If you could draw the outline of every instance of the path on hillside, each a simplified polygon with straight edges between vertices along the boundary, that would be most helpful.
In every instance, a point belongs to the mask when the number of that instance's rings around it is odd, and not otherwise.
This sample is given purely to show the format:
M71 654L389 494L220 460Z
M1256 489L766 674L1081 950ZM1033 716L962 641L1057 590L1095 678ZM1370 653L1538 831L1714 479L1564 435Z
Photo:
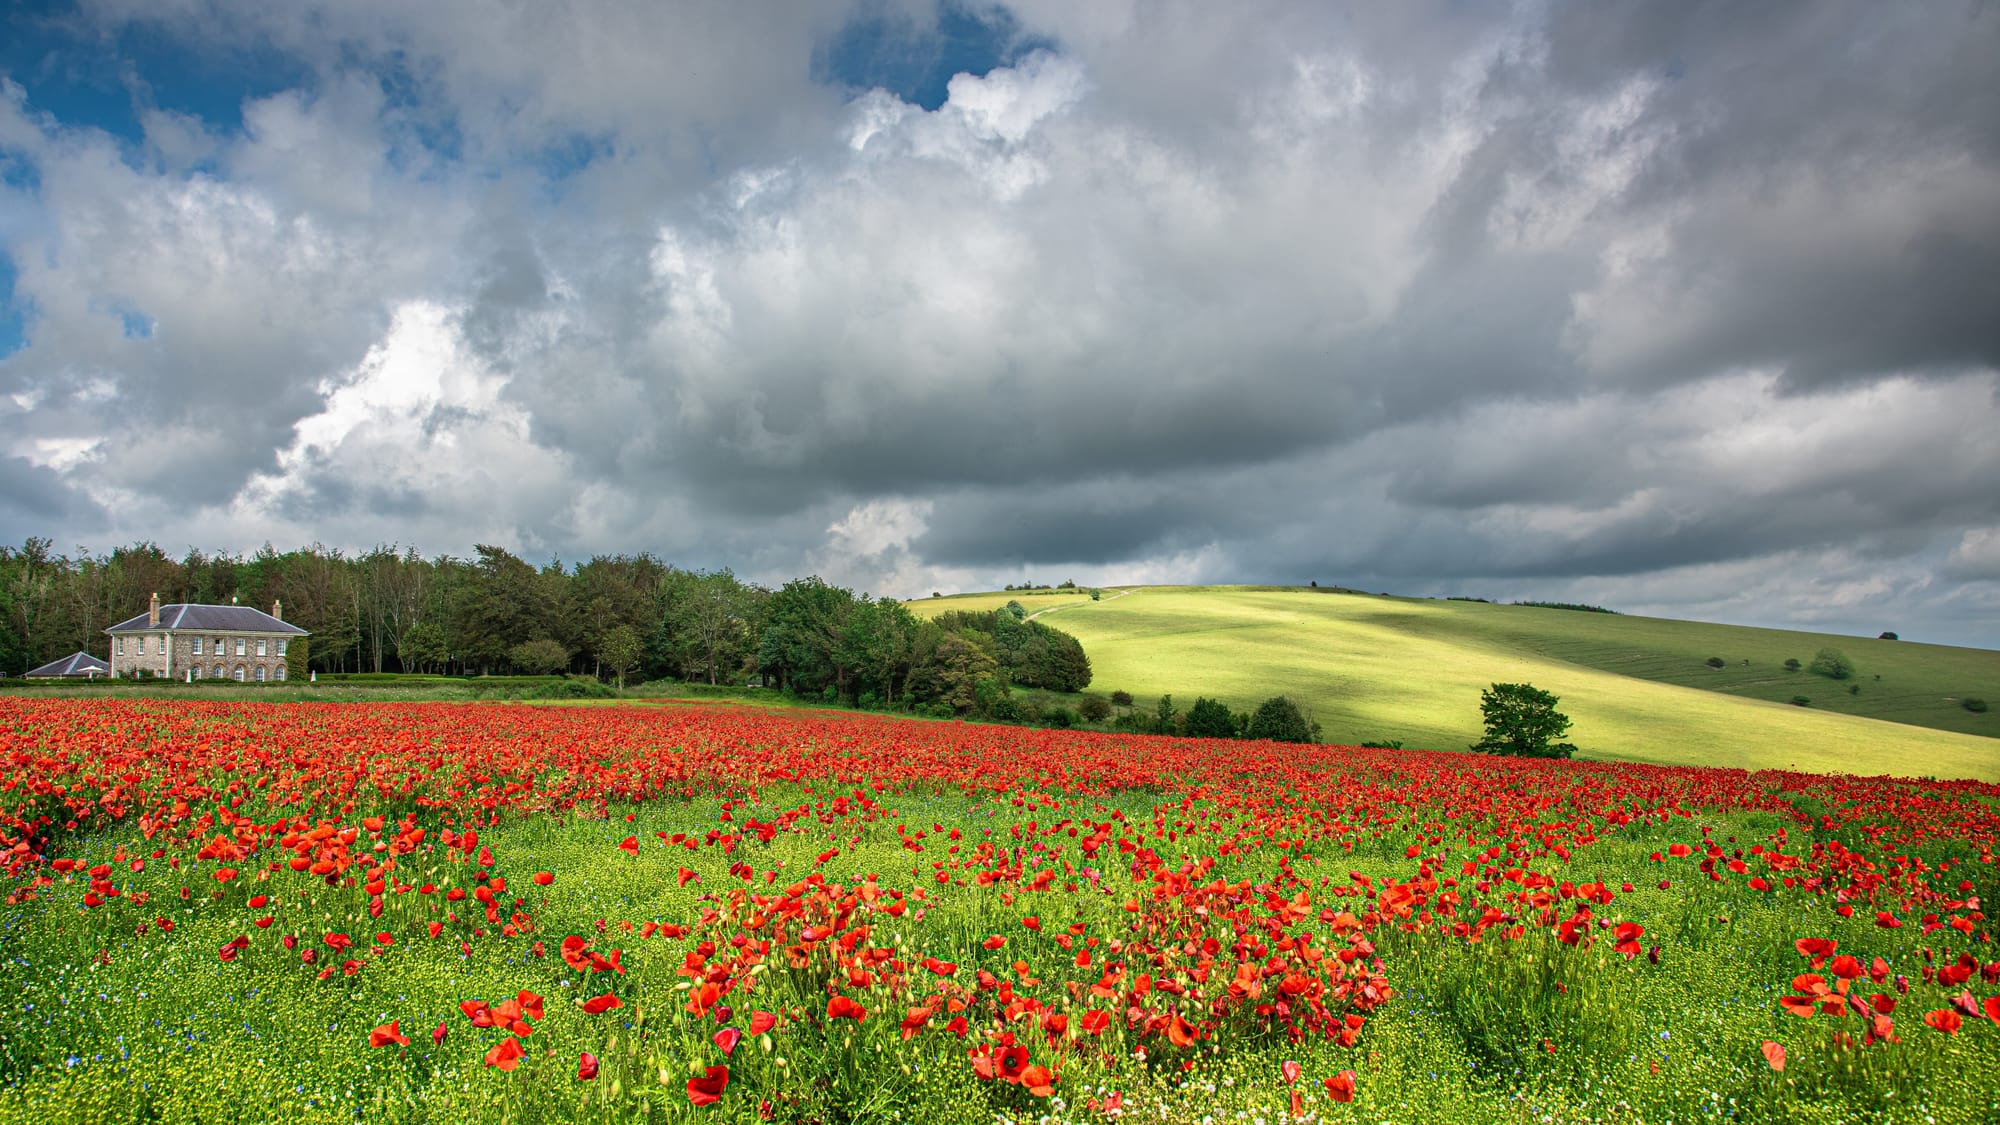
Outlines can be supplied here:
M1086 601L1050 607L1028 614L1023 621L1033 620L1038 617L1065 609L1078 607L1091 604L1102 604L1127 595L1132 590L1119 590L1106 597L1101 598L1095 602Z

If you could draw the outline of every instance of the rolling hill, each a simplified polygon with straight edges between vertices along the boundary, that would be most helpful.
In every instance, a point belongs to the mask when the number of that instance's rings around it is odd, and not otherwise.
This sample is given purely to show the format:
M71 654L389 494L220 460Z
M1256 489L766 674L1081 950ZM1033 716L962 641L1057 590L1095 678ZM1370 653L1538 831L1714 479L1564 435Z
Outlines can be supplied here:
M980 594L911 601L917 613L996 608L1013 599L1083 641L1095 670L1092 692L1130 691L1143 707L1169 692L1183 708L1201 694L1246 711L1268 696L1286 693L1312 710L1332 743L1397 740L1409 747L1460 749L1480 736L1479 693L1492 682L1529 682L1559 695L1582 757L1741 768L2000 779L2000 712L1971 713L1960 702L1969 696L2000 702L2000 652L1629 616L1283 587L1135 587L1107 590L1099 602L1076 590ZM1821 647L1840 648L1856 665L1856 675L1845 683L1782 667L1788 657L1808 664Z

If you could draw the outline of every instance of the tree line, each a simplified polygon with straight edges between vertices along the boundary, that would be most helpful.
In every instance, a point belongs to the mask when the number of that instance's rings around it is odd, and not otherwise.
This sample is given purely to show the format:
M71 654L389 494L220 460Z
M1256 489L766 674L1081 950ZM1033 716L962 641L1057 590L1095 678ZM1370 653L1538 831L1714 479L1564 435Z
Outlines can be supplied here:
M308 666L322 672L409 672L463 675L571 673L624 681L629 677L727 684L759 683L798 694L871 706L924 707L961 714L987 710L1014 685L1074 693L1090 683L1090 662L1075 638L1027 617L1017 603L991 614L948 613L925 622L897 600L869 596L808 576L771 589L720 571L685 570L646 554L601 556L567 567L558 558L538 568L498 546L478 545L472 558L424 555L390 545L353 555L317 544L281 554L268 545L249 557L192 550L177 560L151 542L118 548L107 554L58 555L48 539L32 538L18 549L0 545L0 672L13 675L76 651L105 653L104 628L143 612L154 592L166 603L244 604L268 611L279 600L286 620L310 632Z

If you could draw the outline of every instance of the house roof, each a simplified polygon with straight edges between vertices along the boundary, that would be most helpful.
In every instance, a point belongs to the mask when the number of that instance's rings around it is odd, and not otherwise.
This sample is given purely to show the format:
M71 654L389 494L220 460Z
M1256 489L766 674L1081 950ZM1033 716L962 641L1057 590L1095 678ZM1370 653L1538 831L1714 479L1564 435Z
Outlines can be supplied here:
M85 652L79 652L28 671L25 677L40 678L87 676L93 674L108 675L110 670L107 662Z
M177 603L161 606L158 625L149 625L149 613L143 613L105 629L106 633L142 632L156 630L218 631L272 633L295 636L309 635L307 631L285 622L262 611L247 606L235 605L226 606Z

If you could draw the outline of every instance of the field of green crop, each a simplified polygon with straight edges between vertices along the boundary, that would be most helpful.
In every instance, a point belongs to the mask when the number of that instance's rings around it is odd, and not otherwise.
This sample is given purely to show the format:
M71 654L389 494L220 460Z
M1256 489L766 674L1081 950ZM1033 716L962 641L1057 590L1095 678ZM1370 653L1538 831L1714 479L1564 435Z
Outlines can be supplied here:
M2000 739L1970 732L2000 735L2000 711L1974 715L1956 702L1967 694L2000 701L2000 652L1481 603L1394 598L1303 589L1209 587L1108 589L1100 602L1077 599L1043 619L1081 639L1094 665L1093 691L1129 690L1145 705L1167 692L1183 707L1202 694L1245 710L1273 694L1287 694L1311 708L1331 742L1396 740L1413 747L1460 749L1480 737L1479 692L1493 682L1530 682L1561 697L1561 709L1576 722L1569 736L1588 758L1680 764L2000 780ZM1819 646L1838 645L1857 665L1858 696L1825 677L1782 671L1787 655L1808 663ZM911 602L919 613L1003 606L1010 595L985 594ZM1717 672L1703 663L1710 655L1732 663ZM1812 698L1809 708L1783 702L1796 694Z

